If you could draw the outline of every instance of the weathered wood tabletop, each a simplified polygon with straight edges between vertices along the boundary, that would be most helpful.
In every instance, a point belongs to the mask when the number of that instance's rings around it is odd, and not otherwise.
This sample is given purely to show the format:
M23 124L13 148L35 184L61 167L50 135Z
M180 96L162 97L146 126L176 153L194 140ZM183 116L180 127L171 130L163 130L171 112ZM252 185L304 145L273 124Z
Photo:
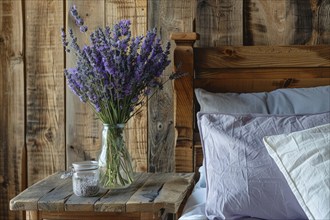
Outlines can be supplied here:
M194 173L136 173L134 183L126 189L106 190L101 190L97 196L93 197L79 197L73 194L71 178L62 180L60 177L63 172L59 172L42 180L31 186L10 201L10 210L24 210L29 212L31 217L35 219L90 219L91 215L95 219L157 219L164 215L164 213L173 213L176 218L183 201L187 196L194 184Z

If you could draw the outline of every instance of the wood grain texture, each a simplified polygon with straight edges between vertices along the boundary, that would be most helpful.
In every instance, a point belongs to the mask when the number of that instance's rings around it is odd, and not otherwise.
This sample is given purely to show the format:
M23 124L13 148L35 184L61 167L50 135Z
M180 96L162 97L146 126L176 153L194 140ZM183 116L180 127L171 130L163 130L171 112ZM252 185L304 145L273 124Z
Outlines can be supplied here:
M58 178L54 180L57 182L57 187L48 193L42 196L38 201L38 210L56 211L56 212L65 210L65 206L64 204L68 197L73 194L72 183L72 182L71 178L63 179L63 180L58 177Z
M53 190L57 187L61 187L62 184L65 184L65 181L61 181L60 177L61 173L58 172L50 176L45 179L39 181L33 185L26 189L20 194L10 201L10 209L13 210L38 210L38 202L44 195Z
M266 45L315 44L320 44L329 43L329 20L330 0L325 0L316 1L312 0L295 0L291 1L285 0L279 0L275 1L267 0L246 0L244 3L244 45Z
M22 1L8 1L0 1L0 92L0 181L0 220L15 219L20 219L23 217L22 212L9 212L9 200L25 188L26 183L25 178L26 172L24 139L25 135L24 90L24 69L23 46L23 26Z
M312 20L313 24L313 28L312 37L308 44L310 44L314 45L319 44L330 44L330 0L326 0L318 1L310 0L313 18Z
M105 13L106 19L106 25L112 26L120 20L123 19L129 19L132 24L131 26L132 36L145 35L147 30L147 0L106 0L106 9ZM131 155L133 162L133 169L138 172L148 171L147 170L147 106L146 104L137 115L130 119L126 126L127 142L127 146Z
M203 48L195 48L195 57L195 77L194 86L206 89L213 92L246 92L269 91L280 88L289 87L310 87L313 85L328 85L330 77L330 47L326 45L303 46L294 45L292 46L265 46L233 47Z
M192 188L194 184L194 179L190 177L192 177L191 173L187 173L183 174L180 174L180 176L176 175L173 175L173 174L169 176L166 182L163 186L158 196L154 201L155 205L156 210L158 205L159 208L164 208L166 212L173 213L177 213L182 202L184 200L187 193ZM187 188L187 184L191 186L191 188Z
M215 79L209 80L196 80L195 83L196 87L201 88L207 89L208 91L215 92L233 92L237 93L260 92L270 91L281 88L300 88L318 86L322 86L329 85L330 80L330 76L323 78L292 78L289 74L284 78L273 78L251 79L225 79L213 80Z
M65 212L40 212L40 218L50 220L92 220L90 219L97 220L110 220L108 219L115 220L148 220L159 219L157 218L153 218L153 215L149 213L142 213L138 212L130 213L106 213L98 212L100 213L82 212L69 212L71 213Z
M196 46L205 47L211 47L223 45L243 45L243 0L199 0L197 5L196 24L196 32L201 35L200 41L196 42Z
M155 203L156 198L158 198L159 194L165 182L167 182L171 176L171 173L154 173L156 174L150 176L145 182L142 187L137 190L136 191L129 199L126 204L126 210L127 212L148 211L152 210L156 212L161 207L157 207Z
M64 168L65 164L65 156L64 95L64 77L63 70L64 66L63 53L63 49L59 35L59 29L63 24L63 5L61 1L27 0L25 3L25 27L26 61L26 133L27 159L27 166L28 186L56 171Z
M65 203L65 210L68 211L93 211L94 209L94 204L101 199L99 198L104 196L103 195L107 193L107 190L105 189L100 189L100 190L97 196L91 197L80 197L73 194L67 198L66 202ZM79 205L79 206L77 205L78 203Z
M97 159L97 157L101 148L101 135L102 125L90 106L84 103L80 102L79 98L71 92L71 91L66 85L66 159L66 166L70 167L73 162L86 160ZM89 39L87 35L80 33L79 29L76 25L69 11L71 6L75 4L80 15L84 20L90 31L94 30L98 27L103 27L105 22L105 10L104 6L105 2L104 0L87 1L78 1L68 0L66 6L65 12L67 32L71 27L78 39L78 44L81 45L88 44ZM75 66L75 56L69 53L66 57L66 69Z
M283 68L277 67L266 69L261 69L256 67L254 68L241 69L238 71L234 68L195 68L195 76L196 80L205 78L222 79L238 78L242 79L247 78L285 78L289 74L295 78L325 78L329 76L330 68L328 67L311 67L307 68L297 67Z
M174 146L175 138L173 104L173 87L171 83L167 83L162 91L159 92L150 100L148 108L148 170L152 172L170 172L175 170L175 151ZM169 40L170 34L172 32L189 32L193 30L193 22L195 15L195 1L189 0L175 1L177 0L160 1L148 0L148 28L150 29L156 27L161 38L164 43ZM166 80L173 70L173 66L169 66L164 73L164 80ZM174 42L172 42L171 54L173 53L174 47Z
M136 190L140 188L150 176L150 174L146 173L137 173L139 174L135 175L133 184L127 188L123 189L111 190L98 201L95 203L94 208L95 211L108 212L126 212L126 204L127 202L132 196L136 191ZM136 210L139 211L141 210Z
M252 46L244 47L246 46L207 48L196 48L195 53L196 53L195 60L199 60L196 64L196 68L236 68L234 69L243 68L273 68L284 67L288 68L295 67L299 68L308 67L330 67L330 47L325 45L307 46L291 45L293 46Z

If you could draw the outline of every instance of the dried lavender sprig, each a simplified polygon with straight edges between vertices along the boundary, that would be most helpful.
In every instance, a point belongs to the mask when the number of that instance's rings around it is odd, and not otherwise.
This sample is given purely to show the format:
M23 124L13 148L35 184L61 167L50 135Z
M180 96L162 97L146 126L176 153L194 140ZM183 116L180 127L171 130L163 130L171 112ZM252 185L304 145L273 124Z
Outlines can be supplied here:
M141 95L150 95L149 91L156 89L162 89L162 84L159 79L164 69L168 66L170 62L168 58L170 46L169 42L164 50L162 47L160 39L156 37L156 29L147 32L147 36L139 36L132 39L130 28L131 23L127 20L122 20L112 28L106 27L104 30L100 28L91 33L90 38L91 45L85 46L81 49L72 30L69 31L71 40L70 44L64 44L64 46L69 46L74 50L77 57L77 67L66 70L67 82L72 90L83 101L92 105L102 121L110 121L113 123L121 123L125 122L136 113L135 107L143 105L143 101L139 101ZM77 21L77 24L84 25L80 19L75 6L71 12Z
M70 9L71 15L74 17L76 25L80 28L80 31L84 33L85 32L87 32L88 28L88 27L84 25L84 21L83 18L80 17L76 7L76 5L73 5Z

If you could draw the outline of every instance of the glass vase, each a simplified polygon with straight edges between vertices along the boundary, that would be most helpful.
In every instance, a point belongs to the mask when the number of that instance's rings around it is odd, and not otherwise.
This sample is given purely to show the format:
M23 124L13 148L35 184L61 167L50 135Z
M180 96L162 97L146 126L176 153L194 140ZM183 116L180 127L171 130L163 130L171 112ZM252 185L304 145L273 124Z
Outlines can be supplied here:
M112 189L125 188L129 186L133 181L133 171L131 158L126 145L124 132L125 124L120 124L114 125L104 124L102 132L102 147L101 152L99 156L98 162L99 168L99 182L101 187L107 189Z

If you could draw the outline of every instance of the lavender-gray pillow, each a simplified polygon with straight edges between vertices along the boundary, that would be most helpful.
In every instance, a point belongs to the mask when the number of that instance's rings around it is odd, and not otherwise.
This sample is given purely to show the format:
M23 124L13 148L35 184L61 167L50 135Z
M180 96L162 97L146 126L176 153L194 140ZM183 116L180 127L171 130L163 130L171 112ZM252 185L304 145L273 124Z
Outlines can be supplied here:
M330 86L318 86L320 87L302 88L294 88L278 89L271 92L267 94L266 104L267 104L270 114L310 114L321 113L325 112L330 111Z
M209 219L219 218L222 219L235 219L245 217L253 217L265 219L307 219L307 218L287 183L283 175L273 160L269 155L262 141L263 136L287 133L302 130L330 122L330 112L321 114L307 115L273 116L275 115L238 115L208 114L198 113L198 122L205 159L207 191L206 214Z
M216 113L214 112L223 113L259 113L266 114L268 113L266 101L267 96L265 92L255 93L212 93L200 88L196 88L195 93L197 100L201 108L201 112L208 113Z

